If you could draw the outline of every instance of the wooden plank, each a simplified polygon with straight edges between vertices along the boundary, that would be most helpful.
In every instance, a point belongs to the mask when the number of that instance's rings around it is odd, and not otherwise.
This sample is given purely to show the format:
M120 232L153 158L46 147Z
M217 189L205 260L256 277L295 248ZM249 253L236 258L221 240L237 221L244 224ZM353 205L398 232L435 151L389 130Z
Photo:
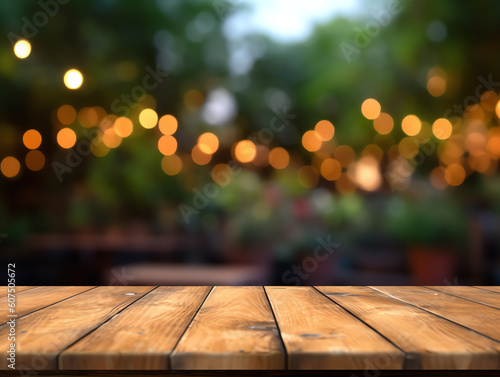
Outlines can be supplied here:
M16 286L15 289L15 293L25 292L24 291L33 289L39 287L37 286ZM7 286L4 286L0 287L0 298L8 295L8 288Z
M500 293L500 287L498 286L475 286L475 288L481 289L498 293Z
M265 287L266 291L278 324L283 341L287 351L289 369L364 369L376 364L379 359L389 360L383 369L403 369L404 353L358 319L311 287Z
M66 350L59 357L59 369L80 370L107 370L111 369L142 370L162 370L169 369L169 356L171 352L212 287L159 287L135 302L95 331L88 335Z
M174 350L171 356L172 369L285 369L285 355L276 324L265 293L263 287L238 287L220 286L213 289Z
M20 293L16 293L16 300L15 313L10 313L7 304L7 297L3 298L4 304L0 308L0 324L7 322L10 318L6 316L10 314L16 314L18 319L20 317L68 298L93 288L94 287L78 286L74 286L70 287L42 287L35 289L25 290Z
M488 291L472 287L458 286L431 286L427 288L430 288L434 290L470 300L475 302L494 307L500 310L500 294L490 291Z
M60 352L116 314L125 307L153 289L153 287L98 287L23 317L16 321L16 367L20 370L57 370L56 358ZM8 340L9 324L0 325L0 349L8 350ZM7 369L8 360L4 356L0 361L0 369Z
M500 344L471 330L465 328L428 312L405 303L397 299L367 287L316 287L320 291L379 332L406 352L405 369L500 369ZM384 369L382 365L377 369Z
M497 325L500 323L500 311L494 308L442 293L423 287L410 287L372 287L377 290L424 309L430 312L443 317L449 320L488 336L500 342L500 326Z

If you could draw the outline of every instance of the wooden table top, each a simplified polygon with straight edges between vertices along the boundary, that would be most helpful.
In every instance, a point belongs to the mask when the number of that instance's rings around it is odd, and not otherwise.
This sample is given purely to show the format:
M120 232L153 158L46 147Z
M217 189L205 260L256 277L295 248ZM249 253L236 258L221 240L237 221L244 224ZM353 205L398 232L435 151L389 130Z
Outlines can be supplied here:
M500 370L500 287L433 286L429 287L366 287L322 286L314 287L240 286L157 286L68 286L64 287L16 287L15 319L16 369L45 370L198 370L256 369L260 370L317 369L339 370L464 369ZM5 355L11 345L8 336L11 330L6 287L0 287L2 320L0 330L0 348ZM9 370L7 357L1 357L0 369Z

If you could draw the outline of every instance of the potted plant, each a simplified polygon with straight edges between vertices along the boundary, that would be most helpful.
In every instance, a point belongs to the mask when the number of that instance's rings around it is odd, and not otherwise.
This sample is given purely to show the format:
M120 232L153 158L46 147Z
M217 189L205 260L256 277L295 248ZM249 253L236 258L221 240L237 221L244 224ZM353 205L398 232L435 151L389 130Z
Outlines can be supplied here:
M448 281L452 281L457 269L458 261L457 253L463 251L467 238L467 227L465 215L462 211L460 203L448 197L430 197L432 198L415 199L399 202L399 209L389 216L389 232L406 248L413 285L443 285Z

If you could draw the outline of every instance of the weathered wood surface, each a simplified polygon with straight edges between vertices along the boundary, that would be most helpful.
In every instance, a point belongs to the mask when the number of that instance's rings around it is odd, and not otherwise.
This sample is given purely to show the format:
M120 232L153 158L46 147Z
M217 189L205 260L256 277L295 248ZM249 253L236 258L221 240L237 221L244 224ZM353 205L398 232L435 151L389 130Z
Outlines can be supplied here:
M26 371L42 375L54 370L54 376L85 369L94 375L119 371L162 371L175 370L188 374L198 370L216 371L231 370L266 370L277 375L287 369L344 370L367 372L395 369L449 370L460 371L481 369L498 372L500 368L500 287L237 287L127 286L121 287L17 287L15 333L17 373ZM0 348L5 355L9 351L11 326L6 295L1 299ZM0 369L7 372L9 362L5 356L0 361Z
M376 330L403 350L406 354L405 369L495 369L500 367L500 344L484 336L399 300L367 287L317 287L321 292ZM419 290L420 286L414 289Z
M380 358L389 360L384 369L403 369L404 353L358 319L320 293L312 287L266 287L267 292L288 354L288 368L293 369L363 369L368 366L375 365Z
M224 287L220 286L213 289L172 354L172 369L285 369L285 354L276 324L263 287Z
M59 369L84 369L91 370L114 369L140 370L144 369L153 370L160 370L169 369L169 357L171 352L210 290L210 287L159 287L140 299L93 332L69 348L62 352L59 358Z

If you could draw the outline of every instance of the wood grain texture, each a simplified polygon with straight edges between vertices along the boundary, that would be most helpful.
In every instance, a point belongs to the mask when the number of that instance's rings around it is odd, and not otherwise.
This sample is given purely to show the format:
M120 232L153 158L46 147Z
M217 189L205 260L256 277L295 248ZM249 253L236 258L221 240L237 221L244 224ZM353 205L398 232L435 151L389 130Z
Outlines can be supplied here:
M87 371L75 371L58 370L54 371L38 371L36 377L128 377L132 376L143 377L209 377L252 377L256 376L261 377L331 377L498 377L498 370L482 371L453 370L447 371L443 370L433 371L387 370L382 371L368 370L317 370L313 371L303 370L234 370L205 370L201 371L195 370L169 371ZM19 371L3 371L2 376L20 377Z
M430 288L434 290L452 295L470 300L475 302L494 307L500 310L500 294L490 291L483 290L478 288L461 286L431 286L427 288Z
M496 286L475 286L475 288L476 288L493 292L500 293L500 287Z
M32 289L37 288L37 286L16 286L15 288L15 292L16 294L24 291ZM0 298L6 296L7 296L8 291L8 287L7 286L4 286L0 287Z
M285 369L285 354L273 316L263 288L259 287L224 287L220 286L213 289L171 355L171 361L172 369Z
M374 289L397 298L454 322L488 336L500 342L500 326L497 325L500 323L500 311L494 308L436 291L423 287L410 287L373 287Z
M27 315L16 321L16 333L17 350L16 354L17 370L42 370L47 369L52 370L57 369L56 358L61 351L97 327L127 306L155 287L98 287L53 305L44 309ZM9 324L0 325L0 349L8 351L8 340ZM0 360L0 369L7 369L7 359L3 356Z
M365 287L317 287L321 292L375 329L402 349L406 354L405 369L495 369L500 368L500 344L473 331L458 325L375 290ZM420 290L418 286L413 290Z
M459 375L460 371L481 369L500 370L500 311L496 287L434 287L215 287L211 292L209 287L37 287L17 292L18 312L23 315L16 320L17 368L16 374L28 372L42 375L63 367L61 372L86 374L122 371L148 371L162 373L169 368L174 370L169 373L206 373L200 370L225 371L233 376L259 370L270 370L264 374L285 372L286 368L299 371L328 369L333 373L340 368L348 370L347 375L372 375L393 368L453 369ZM1 324L0 329L0 349L8 350L9 324ZM0 358L0 369L7 370L7 357Z
M99 370L104 369L123 370L164 370L169 368L169 355L185 330L196 312L212 287L159 287L135 302L95 331L91 333L63 352L59 358L59 369L80 370Z
M35 289L25 290L20 293L16 293L16 300L15 313L18 318L35 311L53 304L57 302L91 289L95 287L77 286L69 287L42 287ZM7 305L7 296L0 301L3 304L0 308L0 324L8 321L9 308Z
M311 287L266 287L266 291L278 324L287 352L289 369L363 369L375 366L380 359L388 360L383 369L403 369L404 354L376 332L323 295Z

